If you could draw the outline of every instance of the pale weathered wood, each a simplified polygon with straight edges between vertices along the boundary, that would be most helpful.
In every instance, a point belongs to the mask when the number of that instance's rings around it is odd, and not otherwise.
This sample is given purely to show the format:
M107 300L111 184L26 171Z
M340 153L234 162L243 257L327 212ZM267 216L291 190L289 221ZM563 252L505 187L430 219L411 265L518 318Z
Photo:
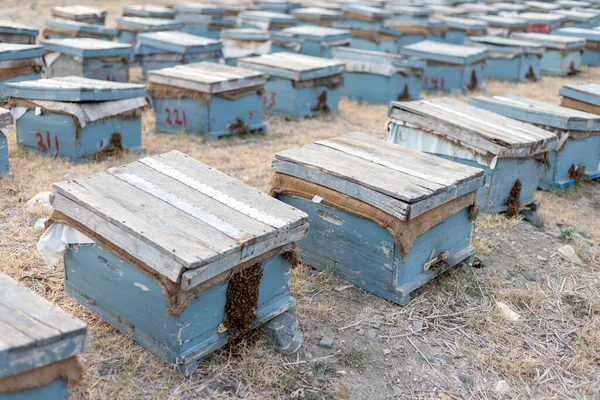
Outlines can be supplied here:
M270 54L255 57L245 58L240 61L239 66L255 66L260 70L261 67L267 68L263 71L267 73L270 69L277 70L283 70L287 72L292 79L298 80L302 80L306 77L306 73L311 73L319 74L319 71L332 71L327 74L332 75L342 71L344 63L338 60L334 60L286 52ZM312 76L313 79L321 76Z

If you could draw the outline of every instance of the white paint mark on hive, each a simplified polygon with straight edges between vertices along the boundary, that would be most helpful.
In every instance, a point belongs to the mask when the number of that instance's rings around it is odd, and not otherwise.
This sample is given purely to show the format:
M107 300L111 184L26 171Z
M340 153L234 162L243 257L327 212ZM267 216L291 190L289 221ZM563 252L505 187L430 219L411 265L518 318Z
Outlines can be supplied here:
M146 286L140 283L135 282L134 285L135 286L139 288L144 291L149 291L150 289Z

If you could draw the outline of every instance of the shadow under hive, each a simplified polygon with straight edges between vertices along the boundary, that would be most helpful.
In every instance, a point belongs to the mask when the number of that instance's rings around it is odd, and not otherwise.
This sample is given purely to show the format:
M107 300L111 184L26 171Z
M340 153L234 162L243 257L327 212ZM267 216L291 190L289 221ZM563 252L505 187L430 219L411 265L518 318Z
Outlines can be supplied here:
M149 73L149 92L153 99L157 132L176 133L184 132L201 135L208 139L239 133L264 132L267 128L263 121L263 97L266 78L263 73L214 63L196 63L153 71Z
M475 249L470 245L472 208L476 207L476 192L484 183L484 171L413 151L360 133L351 133L334 139L322 141L277 153L273 162L274 175L271 184L271 195L309 214L310 228L306 239L296 243L297 254L302 262L322 270L329 270L359 287L393 302L405 305L411 300L409 294L443 271L473 256Z
M0 43L27 44L35 44L39 32L37 28L25 25L13 21L3 20L0 23Z
M83 376L83 369L76 356L85 350L87 343L87 329L84 323L71 316L54 304L38 296L7 276L0 274L0 344L0 399L7 400L40 399L49 400L67 400L69 383L77 382Z
M549 152L547 161L548 167L542 175L539 185L541 189L552 191L561 191L582 179L597 179L600 175L598 166L600 161L600 116L568 108L556 106L551 104L527 99L511 95L488 97L475 97L471 99L471 104L509 117L535 125L552 132L558 137L557 148Z
M19 82L40 79L44 63L43 60L44 50L42 46L5 43L0 43L0 99L5 97L3 89L5 84L12 82Z
M305 237L308 227L305 214L233 179L177 151L172 151L70 182L57 183L50 224L61 223L70 225L93 240L93 244L70 244L65 257L66 291L83 305L167 363L176 364L183 374L191 374L196 368L198 359L226 344L230 339L264 323L296 305L289 288L290 266L282 254L291 250L291 243Z
M586 43L584 39L566 36L551 35L539 33L530 33L515 33L511 35L511 38L533 42L543 45L546 49L541 61L541 73L547 75L555 75L562 76L571 75L579 72L581 67L583 55Z
M344 30L332 28L315 26L299 26L282 29L281 31L271 33L272 52L292 52L316 57L331 58L332 47L340 46L349 46L351 42L351 36L349 32Z
M15 114L17 142L20 146L52 156L67 157L74 161L82 161L91 156L98 156L105 152L123 149L135 152L145 152L142 142L141 111L148 106L147 91L145 85L113 82L76 77L64 77L5 84L5 93Z
M389 126L389 141L416 150L431 154L467 165L483 169L486 175L485 186L479 189L477 197L482 212L491 213L503 212L529 206L535 201L535 192L540 181L540 177L548 167L545 161L550 151L555 150L557 145L556 135L551 132L498 115L466 104L456 100L442 98L433 100L404 103L392 103L389 113L392 120ZM521 190L512 191L518 180Z

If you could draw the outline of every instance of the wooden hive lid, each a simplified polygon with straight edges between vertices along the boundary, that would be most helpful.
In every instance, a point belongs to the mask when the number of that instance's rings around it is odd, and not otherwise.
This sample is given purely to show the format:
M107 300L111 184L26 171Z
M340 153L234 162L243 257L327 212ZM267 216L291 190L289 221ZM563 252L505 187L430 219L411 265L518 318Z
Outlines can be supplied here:
M294 16L278 12L271 11L257 10L251 10L242 12L237 16L242 20L251 20L266 21L276 23L285 23L294 22L297 20Z
M584 47L586 43L585 39L569 36L564 36L560 35L526 32L514 32L509 36L512 38L520 39L537 43L544 45L546 48L563 50L566 49L575 49Z
M494 3L494 7L495 7L501 11L512 12L526 12L528 11L532 8L526 4L516 3L500 2L498 3Z
M317 7L306 7L302 8L299 8L291 11L291 14L295 16L307 16L325 20L332 19L339 19L344 17L342 12L333 10L325 8Z
M174 18L175 14L175 10L170 8L158 5L132 5L124 7L123 12L124 16L151 17Z
M220 38L223 39L246 40L263 40L265 41L270 39L270 32L266 30L259 29L243 28L237 28L235 29L225 29L220 32Z
M488 52L485 48L472 46L457 45L428 40L401 47L401 53L410 56L419 57L430 61L443 62L453 64L466 65L487 59Z
M431 18L424 20L414 20L394 19L388 20L384 22L384 26L393 29L412 28L435 29L439 29L447 27L445 23L439 19L435 18Z
M395 5L394 4L386 6L386 9L390 10L395 16L405 16L424 17L428 17L433 14L433 10L423 7L403 5Z
M477 19L461 18L456 17L440 16L439 19L444 22L445 22L448 27L456 29L465 30L483 30L488 28L488 23Z
M474 191L483 185L484 171L409 149L357 132L346 135L283 151L274 155L273 169L277 172L289 175L323 186L374 206L402 220L412 219L452 199Z
M600 84L592 83L585 84L569 84L564 86L559 90L559 94L562 96L598 106L600 106Z
M139 45L147 46L162 51L183 54L210 52L218 51L223 47L220 41L182 32L174 31L158 31L138 34L137 37Z
M555 3L563 7L574 8L580 8L582 9L591 7L592 3L586 1L566 0L559 0Z
M392 11L376 7L366 5L354 4L347 4L342 6L342 10L345 12L364 16L379 19L390 18L393 16Z
M149 31L166 30L177 30L183 28L183 24L179 21L166 19L129 16L127 17L123 17L116 20L118 27L123 28L130 28L141 29Z
M478 96L471 98L470 103L477 107L482 108L513 118L530 123L567 130L586 131L600 131L600 116L564 107L557 106L547 103L527 99L512 95L498 96L488 97Z
M553 31L553 34L561 36L569 36L584 39L588 42L596 42L600 41L600 30L570 27L565 28L560 28Z
M46 27L64 30L68 31L102 35L111 36L116 36L117 34L116 30L112 28L109 28L103 25L93 24L70 20L60 19L50 19L46 21Z
M256 57L243 58L238 61L238 66L245 68L257 70L269 75L296 81L301 81L320 78L334 75L343 72L344 67L344 63L339 61L293 53L285 52L263 55Z
M600 17L600 11L588 9L584 10L566 10L560 9L562 10L557 10L552 12L566 17L568 21L583 22L596 22Z
M415 58L408 57L400 54L395 54L383 52L358 49L347 47L340 46L332 48L332 59L341 60L345 62L347 71L373 73L386 76L391 76L398 72L408 69L414 69L423 70L426 66L425 61Z
M0 22L0 33L18 34L32 36L37 36L39 32L37 28L16 22L10 20L2 19Z
M476 18L486 22L493 27L525 28L526 28L528 24L526 20L521 18L512 17L506 16L487 15L483 16L477 16Z
M426 7L434 12L434 16L438 17L443 16L463 16L469 13L469 11L464 9L458 8L452 6L439 4L428 4Z
M173 9L178 13L192 13L208 15L220 15L224 14L225 10L220 5L216 4L190 3L177 3L173 5Z
M207 93L219 93L263 85L266 83L266 77L262 72L208 62L200 62L152 71L149 72L148 82L157 83Z
M76 20L83 20L91 18L101 18L106 17L107 11L102 9L86 6L76 5L71 5L69 6L60 6L52 8L51 12L53 16L58 17Z
M13 119L10 110L0 107L0 128L4 127L13 123Z
M48 39L39 41L46 51L56 52L84 58L111 57L130 57L134 48L130 45L106 40L90 38L63 38L61 39Z
M0 43L0 61L4 61L11 60L28 58L41 57L44 55L44 49L42 46L38 45L12 44L14 43Z
M528 6L532 9L534 10L538 10L544 12L561 9L561 6L550 2L538 1L527 1L523 3Z
M92 79L80 77L70 76L9 83L5 84L4 89L4 96L9 97L20 98L32 100L45 100L75 102L106 101L112 101L147 96L147 91L146 86L141 84L123 83Z
M290 27L282 29L281 32L288 33L301 38L317 38L323 40L329 40L350 39L351 37L350 32L347 30L329 27L315 26L301 25L299 26Z
M396 120L418 126L436 135L477 151L482 154L490 154L499 158L509 158L528 157L555 149L557 144L557 138L555 134L529 124L513 119L455 100L447 98L408 102L393 102L389 111L389 116Z
M86 177L55 185L56 193L53 203L54 208L68 216L173 282L180 283L183 290L189 289L235 267L239 264L304 237L308 227L306 214L208 166L178 151L172 151L165 154L143 158L135 162Z
M0 274L0 339L0 379L47 365L76 355L82 352L86 346L86 324L68 314L56 305L39 296L5 275Z
M494 15L498 14L499 10L494 4L474 3L466 3L464 4L460 4L456 7L467 10L470 13L482 13Z
M529 24L552 24L559 25L565 22L567 19L565 16L557 14L550 13L530 12L526 12L518 14L518 18L527 20Z
M524 52L530 54L536 54L543 55L545 48L542 44L511 38L495 36L469 36L469 41L486 46L491 51L505 51Z

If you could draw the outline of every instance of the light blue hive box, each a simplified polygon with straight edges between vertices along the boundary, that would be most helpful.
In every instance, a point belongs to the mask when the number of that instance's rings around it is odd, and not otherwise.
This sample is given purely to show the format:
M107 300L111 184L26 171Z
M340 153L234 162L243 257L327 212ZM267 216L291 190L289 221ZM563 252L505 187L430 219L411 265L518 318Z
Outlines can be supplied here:
M378 51L390 53L397 53L402 37L401 33L385 27L367 27L355 21L348 21L333 24L335 28L349 31L351 36L351 42L350 47L357 49L373 51Z
M490 15L498 15L500 11L494 4L476 3L465 3L457 6L458 8L463 9L469 13L465 17L474 18L479 16Z
M44 64L43 58L44 50L42 46L36 45L29 45L5 43L0 43L0 70L3 78L0 81L0 99L4 98L2 91L5 84L12 82L17 82L40 79Z
M0 177L4 175L4 176L9 175L9 161L8 146L7 135L5 131L5 127L13 123L12 116L9 109L0 108Z
M295 119L339 112L338 106L343 78L344 62L286 52L257 56L238 60L239 67L260 71L268 75L263 101L265 112L287 118Z
M426 61L426 65L423 78L423 88L432 91L448 91L460 89L463 93L482 87L483 71L488 54L487 50L481 47L458 45L426 40L406 46L401 48L401 54L408 56L420 58Z
M568 0L559 0L555 3L560 6L564 9L569 9L567 10L576 9L587 9L591 7L592 3L586 1Z
M243 58L250 57L255 57L261 55L253 50L249 50L240 48L230 47L223 47L222 52L222 60L225 65L236 67L239 60Z
M183 28L183 24L178 21L162 18L130 17L123 17L116 20L117 25L118 39L119 43L127 43L133 45L137 45L137 36L139 33L163 31L181 31Z
M368 30L373 30L378 28L382 28L385 20L392 18L393 14L391 11L375 7L357 4L344 4L342 7L343 14L346 22L353 24L357 29Z
M71 244L64 257L66 293L165 362L174 365L186 376L197 368L197 360L228 343L229 339L261 325L296 306L289 287L290 265L285 254L292 250L292 243L305 237L308 228L307 215L177 151L173 151L68 182L55 184L54 209L68 217L72 225L85 227L95 244Z
M487 34L488 29L488 25L486 22L475 19L448 17L443 16L438 18L446 24L445 42L456 44L464 44L465 40L470 36L483 36Z
M466 10L446 4L427 4L426 7L433 11L433 18L437 18L445 16L446 17L452 17L459 18L464 17L470 12Z
M485 22L488 24L488 32L490 35L497 36L506 37L515 32L525 32L527 28L528 24L526 20L510 16L484 15L486 16L481 16L473 17Z
M35 44L39 31L38 29L33 27L9 20L4 19L0 21L0 43L29 44Z
M216 32L212 25L213 21L219 20L223 18L225 13L224 9L218 5L212 4L190 3L176 3L173 7L176 12L175 19L183 24L183 32L204 37L216 39L218 38L218 29Z
M401 305L409 304L411 293L442 272L466 260L472 260L475 250L470 244L472 222L469 218L470 207L475 203L475 193L483 183L484 171L406 149L358 132L276 153L272 166L276 173L272 181L271 193L281 200L309 214L310 229L306 238L296 243L297 253L302 262L318 269L330 271L369 292ZM405 235L410 230L415 236Z
M114 28L109 28L103 25L95 24L59 19L51 19L46 21L46 26L42 34L44 39L77 38L90 38L106 40L114 40L117 36L117 32Z
M79 22L104 25L106 19L107 11L105 10L93 7L78 5L70 5L66 6L53 7L51 11L51 15L56 18L64 19Z
M267 11L272 11L284 13L288 13L291 11L300 7L300 2L289 1L285 0L253 0L253 4L255 5L257 9Z
M239 13L237 19L237 23L238 27L243 28L260 29L274 32L286 28L295 26L299 23L294 16L278 12L270 11L258 11L250 10Z
M218 6L224 10L224 15L230 17L236 17L240 13L249 9L250 5L247 3L239 2L234 0L228 1L230 0L211 0L211 3Z
M408 45L426 40L439 41L444 41L447 27L445 23L438 19L430 19L426 20L389 20L385 22L385 27L396 34L399 38L399 48Z
M537 13L548 13L559 10L563 7L553 2L539 1L525 1L524 4L528 6L532 12Z
M306 25L330 27L335 23L344 21L344 17L342 12L325 8L315 7L306 7L293 10L291 13L301 25Z
M563 36L526 32L524 33L515 33L511 34L511 38L533 42L543 45L546 49L541 61L541 70L542 74L563 76L578 73L580 70L586 43L585 39L569 36Z
M493 5L496 9L497 8L502 15L507 15L511 14L527 12L531 10L531 7L527 5L522 3L500 2L494 2Z
M174 9L158 5L131 5L123 8L123 17L157 18L166 19L174 19L176 13Z
M148 71L192 63L205 61L218 63L222 55L222 43L219 41L182 32L172 31L163 31L138 34L138 44L136 47L136 57L142 68L142 75L145 80Z
M492 36L469 37L469 45L479 45L485 47L488 51L488 58L482 75L487 78L517 82L536 81L541 78L541 60L545 50L544 46L533 42L502 37Z
M600 161L600 116L550 104L509 95L505 97L500 96L488 97L473 97L470 104L526 122L530 123L551 131L558 136L558 143L556 151L551 151L548 158L550 168L543 174L539 185L541 189L560 192L567 187L575 184L578 177L575 171L584 172L589 179L597 179L600 175L598 165Z
M179 133L183 132L200 135L208 139L239 133L264 132L266 127L263 121L263 96L266 79L265 75L259 72L213 63L203 62L152 71L148 74L149 92L153 99L157 131L167 133Z
M221 31L220 38L224 49L227 48L227 53L231 56L236 56L243 53L260 55L271 53L271 40L270 42L271 33L268 31L258 29L246 28L239 28L237 29L229 29Z
M580 84L576 85L572 84L563 86L558 93L562 96L561 106L593 114L600 115L600 84L589 83L587 84Z
M553 13L531 12L519 13L517 18L523 19L527 21L527 25L526 32L541 33L545 34L550 33L554 30L559 28L568 20L565 16Z
M478 192L477 199L480 209L487 213L497 213L507 211L509 201L513 189L519 181L521 185L517 204L522 208L532 205L535 201L535 192L547 165L539 160L557 147L557 136L551 132L448 98L439 99L405 103L394 102L390 107L389 141L411 149L431 154L467 165L483 169L486 175L485 184Z
M344 77L344 85L341 89L342 95L360 103L375 104L388 104L392 101L407 100L415 100L419 98L425 62L421 60L405 57L401 55L369 51L343 47L333 48L333 59L345 62Z
M129 60L133 53L132 45L91 38L64 38L62 39L47 39L40 42L44 47L46 54L45 58L47 66L46 73L47 77L79 76L87 78L121 82L129 82Z
M567 36L585 39L585 49L582 58L581 64L594 67L600 66L600 30L596 29L589 29L568 27L566 28L561 28L554 31L554 34L562 36Z
M433 10L420 6L398 5L391 4L386 6L386 9L392 12L391 19L398 20L426 20L433 16Z
M339 46L350 46L352 38L350 32L345 30L327 27L302 25L283 29L278 32L271 33L272 53L281 52L293 52L318 57L331 58L331 54L332 48Z
M15 112L17 143L29 150L37 151L50 156L66 157L78 162L85 161L86 157L113 152L121 149L134 152L143 152L142 140L141 111L148 106L146 89L145 85L113 82L76 77L64 77L5 84L4 92Z
M567 17L566 20L563 24L564 27L583 28L592 28L597 27L600 23L600 11L589 9L584 10L558 10L553 13Z
M2 346L0 353L0 400L67 400L69 383L73 384L82 378L83 368L77 359L77 355L84 351L87 345L87 329L85 323L71 316L54 304L32 292L6 275L0 274L0 328L0 342Z

